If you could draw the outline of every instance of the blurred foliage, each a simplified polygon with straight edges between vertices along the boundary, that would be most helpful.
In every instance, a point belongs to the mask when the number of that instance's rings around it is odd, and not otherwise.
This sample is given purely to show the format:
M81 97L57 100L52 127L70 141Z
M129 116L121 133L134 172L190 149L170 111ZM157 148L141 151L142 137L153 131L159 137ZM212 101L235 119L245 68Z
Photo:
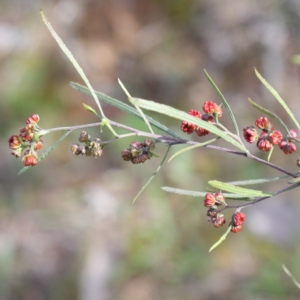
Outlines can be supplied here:
M128 0L103 1L89 0L13 1L3 0L1 4L0 41L1 150L4 156L0 163L0 299L76 299L87 300L118 299L122 300L179 299L234 299L299 299L299 291L282 270L281 263L285 264L296 278L300 278L300 255L298 218L299 210L298 194L294 191L248 209L245 229L237 235L230 235L218 249L208 255L208 249L224 232L225 228L216 230L207 222L202 200L164 193L159 187L166 186L205 191L207 181L213 179L227 181L277 176L274 171L248 160L201 148L176 158L164 168L133 206L131 200L157 167L159 160L153 159L143 165L131 165L121 160L120 153L132 140L123 140L106 147L102 157L96 160L72 155L69 148L78 136L73 133L37 167L18 177L21 162L11 157L6 140L21 128L30 114L39 113L41 126L47 128L96 122L95 117L82 108L82 102L93 105L92 99L79 93L68 86L69 81L82 82L40 20L39 9L42 8L53 26L77 58L95 89L126 102L125 96L116 82L120 77L132 95L170 105L183 110L200 109L204 101L219 99L203 74L203 69L207 70L231 105L240 129L253 123L260 114L246 102L248 97L279 115L289 126L293 125L281 108L254 76L255 66L289 105L299 121L299 67L291 64L290 57L299 54L300 24L299 19L300 3L292 0L188 1L178 0L148 1ZM109 118L134 127L143 123L108 106L103 106ZM271 161L294 172L296 156L283 156L275 152ZM149 114L179 133L180 122L161 116ZM58 133L45 138L45 149L58 138ZM266 191L277 189L282 183L268 184ZM230 119L225 116L221 119L228 128L232 128ZM159 145L155 151L162 156L165 145ZM92 129L90 133L93 137L100 136L99 129ZM111 138L106 130L101 136L102 140ZM250 150L256 153L255 147L250 146Z

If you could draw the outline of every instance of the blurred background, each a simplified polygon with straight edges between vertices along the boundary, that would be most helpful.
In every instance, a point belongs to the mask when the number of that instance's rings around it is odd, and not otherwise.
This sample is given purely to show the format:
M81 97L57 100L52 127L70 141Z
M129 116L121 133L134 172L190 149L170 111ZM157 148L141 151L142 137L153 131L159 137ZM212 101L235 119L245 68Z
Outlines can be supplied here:
M120 78L132 95L170 105L182 110L201 109L204 102L210 100L221 103L202 72L205 68L222 91L235 113L240 129L253 123L261 114L248 104L248 97L278 114L290 127L294 128L286 113L260 83L253 72L255 66L286 101L299 120L300 70L290 62L292 56L300 53L300 2L296 0L158 0L149 1L133 0L56 0L0 0L0 132L2 157L0 163L0 300L76 299L81 300L144 300L273 299L299 299L300 292L282 270L283 262L300 281L299 194L295 190L246 209L247 219L243 231L236 235L230 234L225 242L211 253L207 251L226 230L226 226L216 230L207 220L203 199L166 193L159 187L168 186L205 192L208 180L230 181L279 176L279 172L244 158L200 148L181 156L166 164L132 207L131 201L161 162L154 158L144 164L133 165L121 159L120 153L133 139L123 139L105 148L102 157L97 159L72 155L70 145L77 140L79 132L72 133L41 163L21 176L17 175L23 163L11 156L6 140L24 126L26 118L33 113L40 114L40 127L49 128L98 122L96 118L82 107L83 102L96 108L93 99L70 88L69 81L83 82L43 24L38 13L41 8L57 32L75 56L95 89L125 102L126 98L116 80ZM111 119L130 126L146 129L142 122L108 105L103 105L105 114ZM285 156L276 148L270 161L295 173L297 154ZM198 136L187 136L180 132L180 122L164 116L149 113L183 137L201 141ZM268 185L252 187L271 192L287 185L285 180ZM56 141L62 134L57 132L44 137L44 150ZM100 135L98 127L88 131L90 135L106 140L112 138L107 129ZM267 160L267 154L257 152L255 145L249 145L250 152ZM232 129L229 117L224 113L221 122ZM156 154L163 156L166 145L157 145ZM225 211L228 223L232 212ZM172 148L171 155L183 147Z

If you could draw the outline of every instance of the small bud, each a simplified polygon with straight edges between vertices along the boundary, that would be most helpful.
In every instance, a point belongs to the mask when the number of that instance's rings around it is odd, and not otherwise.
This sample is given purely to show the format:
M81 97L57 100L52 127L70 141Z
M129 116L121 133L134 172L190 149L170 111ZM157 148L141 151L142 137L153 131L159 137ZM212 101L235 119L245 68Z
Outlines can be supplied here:
M262 132L257 142L257 146L259 150L269 152L271 150L273 146L268 139L268 134L264 132Z
M204 206L206 207L210 207L215 205L216 201L214 195L210 193L207 193L205 196L204 202Z
M248 126L243 129L244 135L245 140L249 143L251 143L255 142L258 138L258 134L256 130L253 126Z
M133 158L132 157L131 153L129 149L126 149L121 152L121 157L122 155L123 160L128 161L129 161Z
M183 121L181 125L181 130L185 133L189 134L193 133L196 127L196 125L186 122L188 121Z
M38 123L40 119L39 115L35 114L32 114L28 119L27 117L26 124L34 124Z
M242 230L242 225L238 225L236 226L232 226L231 231L231 232L236 233L237 233Z
M153 140L147 139L144 141L144 146L148 148L148 151L151 151L155 149L155 144Z
M205 102L203 106L203 110L205 113L214 115L220 117L222 116L222 110L220 106L219 106L215 103L211 101L206 101L208 102Z
M225 201L225 196L221 193L215 193L216 206L217 205L223 205L221 204L227 205Z
M216 208L217 210L217 206L214 205L214 206L209 207L208 211L207 212L207 216L212 217L216 217L217 213Z
M197 126L193 124L186 121L183 121L181 125L181 130L186 133L189 134L193 133L195 130ZM196 110L191 110L190 109L189 114L196 117L197 118L201 118L202 116L200 112Z
M8 141L9 145L10 148L14 150L15 150L21 147L22 143L21 138L17 135L12 135L9 139Z
M204 136L210 133L208 130L207 130L203 128L199 127L195 129L196 134L199 136Z
M19 135L22 139L24 141L31 141L34 135L34 133L30 125L32 124L30 124L20 129L20 133Z
M239 212L235 213L232 217L232 221L235 226L242 225L246 219L246 215L245 214L241 212Z
M79 136L78 140L80 143L84 143L90 140L91 138L86 131L82 131Z
M279 144L280 149L286 154L290 154L296 151L296 145L293 143L289 142L285 139L283 139Z
M91 149L91 153L93 157L97 158L101 156L103 151L102 151L101 147L97 147L99 148L95 148Z
M296 139L298 139L298 134L296 130L292 129L289 131L290 136Z
M76 150L79 150L80 154L84 155L86 152L86 147L85 146L81 146Z
M39 141L34 143L34 150L40 150L42 148L43 144L43 143L42 139L39 139Z
M215 228L219 228L219 227L224 225L226 222L226 221L223 214L218 214L216 219L213 222L213 224Z
M76 154L77 150L79 147L80 146L76 143L75 143L71 145L71 152L74 154Z
M269 134L269 139L271 143L271 144L275 145L278 145L281 141L283 137L281 132L279 130L275 130Z
M300 155L297 160L297 166L300 167Z
M131 155L134 159L134 157L138 157L142 152L143 151L136 148L131 148L131 152L130 150L131 154Z
M37 160L37 155L33 153L31 154L29 154L23 157L23 160L22 158L24 166L34 166L36 165L38 161Z
M259 128L267 131L272 130L272 125L267 118L268 117L261 117L255 121L255 126Z

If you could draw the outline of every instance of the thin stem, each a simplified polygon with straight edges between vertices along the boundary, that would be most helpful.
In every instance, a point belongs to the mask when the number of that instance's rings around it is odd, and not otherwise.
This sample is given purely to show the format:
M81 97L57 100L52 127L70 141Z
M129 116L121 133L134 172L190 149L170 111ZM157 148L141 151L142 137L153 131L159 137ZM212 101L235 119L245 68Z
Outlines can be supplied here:
M294 178L297 178L298 176L280 167L269 162L259 158L249 153L248 153L247 157L251 159L264 164L279 171L284 173Z
M107 119L107 120L111 126L119 128L130 131L134 134L118 136L107 142L111 142L117 139L135 135L138 136L143 136L155 139L157 143L165 143L171 146L180 144L195 145L201 144L200 142L192 141L184 139L180 139L168 136L164 136L147 132L141 131L136 129ZM266 165L269 167L277 170L294 178L298 176L280 167L269 162L259 158L249 153L243 152L213 145L206 145L204 147L224 152L242 156L247 157L251 159ZM100 126L101 122L94 123L74 126L54 128L47 130L43 130L47 133L58 131L68 131L73 132L71 131Z

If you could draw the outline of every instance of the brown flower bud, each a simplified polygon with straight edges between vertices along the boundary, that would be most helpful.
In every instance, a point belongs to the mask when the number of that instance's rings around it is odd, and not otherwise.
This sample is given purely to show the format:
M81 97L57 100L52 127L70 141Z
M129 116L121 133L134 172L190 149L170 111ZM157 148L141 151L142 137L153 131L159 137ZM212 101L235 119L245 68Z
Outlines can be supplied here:
M86 131L82 131L79 136L78 141L82 143L84 143L90 140L91 137L90 137Z
M76 154L76 152L79 147L80 146L76 143L75 143L71 145L71 152L74 154Z
M123 160L128 161L129 161L133 158L132 157L131 153L129 149L126 149L121 152L121 157L122 155Z

